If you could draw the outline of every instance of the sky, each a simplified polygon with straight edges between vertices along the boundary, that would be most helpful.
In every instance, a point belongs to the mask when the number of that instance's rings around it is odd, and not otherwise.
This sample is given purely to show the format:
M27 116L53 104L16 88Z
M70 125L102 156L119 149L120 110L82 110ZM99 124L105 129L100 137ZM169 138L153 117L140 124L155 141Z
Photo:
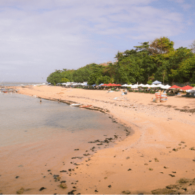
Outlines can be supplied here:
M101 63L110 61L115 62L115 56L118 51L123 52L128 49L129 50L143 42L150 41L165 36L175 43L174 48L176 49L182 46L189 48L192 43L195 39L195 0L32 0L0 0L0 83L9 81L22 82L45 82L50 73L54 72L57 68L58 70L67 69L77 69L91 63Z

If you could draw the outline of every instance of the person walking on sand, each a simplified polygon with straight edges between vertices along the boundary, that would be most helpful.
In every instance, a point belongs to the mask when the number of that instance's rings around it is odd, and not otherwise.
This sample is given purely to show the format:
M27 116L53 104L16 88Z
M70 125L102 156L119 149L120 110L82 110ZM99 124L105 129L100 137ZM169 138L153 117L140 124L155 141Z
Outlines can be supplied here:
M125 89L124 92L125 95L127 95L127 89Z

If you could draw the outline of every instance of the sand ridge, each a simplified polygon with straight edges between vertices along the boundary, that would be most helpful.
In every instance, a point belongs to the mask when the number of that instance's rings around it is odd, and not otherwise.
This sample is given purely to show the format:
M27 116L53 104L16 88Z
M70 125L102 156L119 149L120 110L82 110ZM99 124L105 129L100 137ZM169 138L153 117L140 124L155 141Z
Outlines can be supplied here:
M97 106L108 110L111 115L119 122L132 128L135 132L122 141L118 141L114 147L101 150L93 154L89 161L83 161L74 172L71 176L71 178L79 181L76 185L74 193L85 193L89 194L100 193L116 194L128 192L135 193L151 193L153 189L165 188L167 185L174 184L181 178L186 178L193 179L195 172L195 150L191 149L195 146L194 137L195 139L195 113L189 111L195 108L195 99L179 97L168 97L168 102L156 104L151 101L154 95L149 94L129 93L125 96L121 96L121 92L108 93L103 90L91 90L77 89L49 86L37 86L29 88L20 88L19 93L38 97L73 101L81 104ZM185 189L180 189L182 193L186 193L195 192L193 185L191 185ZM180 112L183 108L187 111Z

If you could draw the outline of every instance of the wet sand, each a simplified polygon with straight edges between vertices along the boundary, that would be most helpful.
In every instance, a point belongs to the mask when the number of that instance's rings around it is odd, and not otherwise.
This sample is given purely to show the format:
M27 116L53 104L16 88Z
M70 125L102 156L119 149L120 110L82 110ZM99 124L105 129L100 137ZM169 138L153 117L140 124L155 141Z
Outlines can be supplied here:
M67 189L62 189L64 193L72 192L76 194L78 193L89 194L102 193L106 194L135 193L164 193L174 193L178 192L183 193L195 193L195 183L193 180L195 173L195 144L194 140L195 136L195 99L180 97L168 97L168 101L164 103L153 103L151 99L155 96L151 94L134 93L130 93L126 96L121 96L120 92L107 93L107 91L75 89L68 89L60 87L46 86L37 86L28 88L20 88L19 93L27 95L51 99L56 99L76 102L85 105L91 105L108 110L110 115L118 122L132 129L135 132L122 141L116 141L116 146L109 148L105 148L90 156L90 160L84 160L73 172L69 178L72 184L67 183ZM176 183L182 178L188 178L187 182ZM46 189L44 189L39 193L54 193ZM60 174L61 180L56 182L61 183L64 172ZM177 185L173 187L167 186L173 184ZM158 191L152 191L157 189L162 189ZM95 142L90 144L100 144Z

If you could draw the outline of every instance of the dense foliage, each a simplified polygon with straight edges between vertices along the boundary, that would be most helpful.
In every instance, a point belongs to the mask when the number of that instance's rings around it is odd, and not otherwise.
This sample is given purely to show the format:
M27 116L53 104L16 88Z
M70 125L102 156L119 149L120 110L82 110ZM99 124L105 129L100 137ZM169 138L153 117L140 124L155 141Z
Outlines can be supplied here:
M135 82L143 83L147 83L151 84L151 81L158 80L164 83L180 82L181 83L186 82L190 82L195 83L195 56L194 51L192 46L191 49L181 47L174 50L174 42L165 37L158 38L160 39L155 39L152 43L146 42L143 43L139 46L134 46L134 49L123 51L125 52L118 52L115 57L118 61L114 63L110 63L106 65L96 64L90 64L80 68L76 70L69 70L65 69L61 70L57 70L49 75L47 79L48 82L54 84L66 82L71 81L77 82L81 82L88 81L88 84L113 83L137 83Z

